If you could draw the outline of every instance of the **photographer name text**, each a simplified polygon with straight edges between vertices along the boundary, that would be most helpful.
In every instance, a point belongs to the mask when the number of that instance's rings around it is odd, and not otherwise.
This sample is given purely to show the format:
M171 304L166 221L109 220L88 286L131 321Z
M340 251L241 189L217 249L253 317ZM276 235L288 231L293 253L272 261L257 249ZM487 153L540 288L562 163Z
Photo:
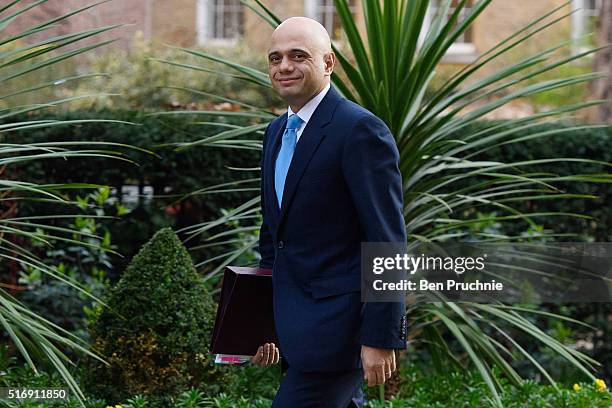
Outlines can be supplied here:
M445 282L430 282L425 279L421 279L417 281L409 280L404 279L398 282L386 282L382 280L377 280L373 281L373 288L377 291L479 291L503 291L503 283L493 280L485 282L478 280L471 282L458 281L450 279Z

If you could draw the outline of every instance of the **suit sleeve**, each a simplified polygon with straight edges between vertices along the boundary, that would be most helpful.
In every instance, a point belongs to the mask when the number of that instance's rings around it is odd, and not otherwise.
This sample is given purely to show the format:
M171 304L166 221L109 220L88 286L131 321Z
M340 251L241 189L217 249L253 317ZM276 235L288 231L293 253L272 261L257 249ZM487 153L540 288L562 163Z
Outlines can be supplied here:
M348 136L343 152L342 164L344 176L357 211L362 233L361 242L399 242L406 243L406 232L403 214L403 191L401 175L399 169L399 154L394 138L382 120L372 115L358 120ZM406 345L406 319L404 302L365 302L358 343L372 347L391 349L404 349Z
M264 134L261 158L260 166L261 170L260 194L261 200L262 224L260 228L259 239L259 244L257 250L260 254L261 258L259 266L262 268L272 269L274 263L275 257L272 235L269 228L268 219L266 212L266 206L264 194L264 183L265 177L264 168L265 158L266 142L269 126L265 130Z

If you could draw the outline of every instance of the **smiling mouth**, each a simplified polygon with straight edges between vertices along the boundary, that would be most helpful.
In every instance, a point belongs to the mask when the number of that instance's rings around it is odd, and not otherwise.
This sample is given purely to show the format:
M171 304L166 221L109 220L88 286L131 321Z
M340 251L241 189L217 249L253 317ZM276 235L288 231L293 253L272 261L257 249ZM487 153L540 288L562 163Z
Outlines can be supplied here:
M279 79L278 82L284 85L286 84L290 84L299 80L299 78L287 78L283 79Z

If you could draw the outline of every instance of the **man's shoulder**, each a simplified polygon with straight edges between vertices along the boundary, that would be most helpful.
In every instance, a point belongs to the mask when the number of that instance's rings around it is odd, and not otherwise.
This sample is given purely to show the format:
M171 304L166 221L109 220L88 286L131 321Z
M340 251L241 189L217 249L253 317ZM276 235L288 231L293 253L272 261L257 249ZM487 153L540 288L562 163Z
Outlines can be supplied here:
M395 143L394 138L390 129L384 121L372 112L356 103L344 98L339 105L334 116L335 126L337 130L345 135L345 143L349 140L353 143L364 142L365 144L376 141L383 141L387 144Z
M336 111L336 115L334 115L334 120L338 120L342 122L354 124L365 122L384 123L383 121L372 112L358 104L345 98L343 98Z

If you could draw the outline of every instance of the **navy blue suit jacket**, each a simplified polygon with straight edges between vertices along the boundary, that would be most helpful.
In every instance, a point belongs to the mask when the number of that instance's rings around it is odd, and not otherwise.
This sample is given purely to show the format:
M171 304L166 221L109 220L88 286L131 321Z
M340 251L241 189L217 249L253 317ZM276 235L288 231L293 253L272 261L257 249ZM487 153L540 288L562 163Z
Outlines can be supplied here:
M341 96L332 86L312 115L297 144L285 182L282 205L279 210L274 185L275 160L279 150L288 114L277 117L266 129L263 143L261 197L263 220L260 232L259 251L262 257L260 266L273 269L273 293L274 315L280 350L290 366L302 371L327 371L361 368L360 350L362 345L383 348L405 349L406 325L404 303L362 303L360 297L360 256L361 242L406 242L401 175L398 168L399 154L394 139L384 122L365 109Z

